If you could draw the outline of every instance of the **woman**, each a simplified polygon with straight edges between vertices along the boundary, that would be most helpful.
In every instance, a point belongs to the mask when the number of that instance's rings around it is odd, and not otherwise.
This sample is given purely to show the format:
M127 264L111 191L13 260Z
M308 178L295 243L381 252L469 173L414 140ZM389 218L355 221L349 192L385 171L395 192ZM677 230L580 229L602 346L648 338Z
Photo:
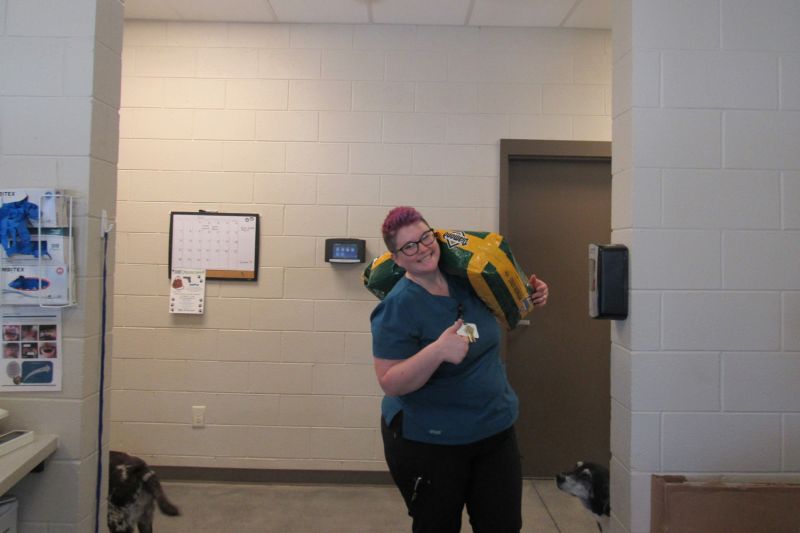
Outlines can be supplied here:
M460 531L462 510L466 504L474 533L517 533L521 527L521 472L519 454L513 425L518 413L518 399L509 384L499 353L500 331L495 318L465 280L444 274L438 267L440 249L432 229L418 211L410 207L398 207L389 212L382 227L383 238L395 262L407 272L371 315L375 372L385 395L382 404L382 433L387 464L412 517L414 533L447 533ZM534 307L547 304L548 285L531 275ZM477 333L472 341L461 327L472 324Z

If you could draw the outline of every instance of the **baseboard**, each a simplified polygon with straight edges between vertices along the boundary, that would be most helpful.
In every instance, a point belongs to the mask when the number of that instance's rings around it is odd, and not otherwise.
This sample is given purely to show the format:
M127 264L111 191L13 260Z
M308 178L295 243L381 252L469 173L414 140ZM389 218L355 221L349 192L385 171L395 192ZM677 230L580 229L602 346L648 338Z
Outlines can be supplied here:
M259 469L200 467L158 466L152 466L162 481L224 482L249 483L328 484L393 484L392 478L389 473L384 471L330 471L306 470Z

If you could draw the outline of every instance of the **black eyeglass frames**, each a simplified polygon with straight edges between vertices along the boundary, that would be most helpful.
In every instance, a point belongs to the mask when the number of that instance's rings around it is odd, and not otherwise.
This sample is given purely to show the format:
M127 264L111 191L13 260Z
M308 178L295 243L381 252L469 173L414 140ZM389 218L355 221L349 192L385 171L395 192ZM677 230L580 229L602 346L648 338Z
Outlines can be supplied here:
M427 246L431 245L435 239L434 229L430 228L421 235L419 240L415 241L409 241L396 251L401 252L407 256L411 256L416 255L419 251L419 245L423 244Z

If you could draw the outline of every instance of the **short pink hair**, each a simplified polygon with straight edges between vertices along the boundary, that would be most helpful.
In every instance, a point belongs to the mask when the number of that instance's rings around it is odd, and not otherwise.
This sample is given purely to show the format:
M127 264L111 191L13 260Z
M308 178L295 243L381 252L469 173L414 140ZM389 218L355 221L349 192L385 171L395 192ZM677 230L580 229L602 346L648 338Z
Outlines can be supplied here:
M415 208L408 206L399 206L392 209L387 215L384 221L381 229L383 238L388 250L394 252L396 244L395 239L397 232L402 228L420 221L428 225L427 221L421 215Z

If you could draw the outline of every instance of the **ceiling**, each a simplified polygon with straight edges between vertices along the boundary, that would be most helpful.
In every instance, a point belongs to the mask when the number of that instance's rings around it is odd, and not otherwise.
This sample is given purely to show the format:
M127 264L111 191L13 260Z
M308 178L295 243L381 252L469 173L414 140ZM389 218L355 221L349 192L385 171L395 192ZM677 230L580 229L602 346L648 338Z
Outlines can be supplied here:
M479 26L504 26L611 29L612 0L125 0L125 19L148 19L194 21L284 23L388 24Z

